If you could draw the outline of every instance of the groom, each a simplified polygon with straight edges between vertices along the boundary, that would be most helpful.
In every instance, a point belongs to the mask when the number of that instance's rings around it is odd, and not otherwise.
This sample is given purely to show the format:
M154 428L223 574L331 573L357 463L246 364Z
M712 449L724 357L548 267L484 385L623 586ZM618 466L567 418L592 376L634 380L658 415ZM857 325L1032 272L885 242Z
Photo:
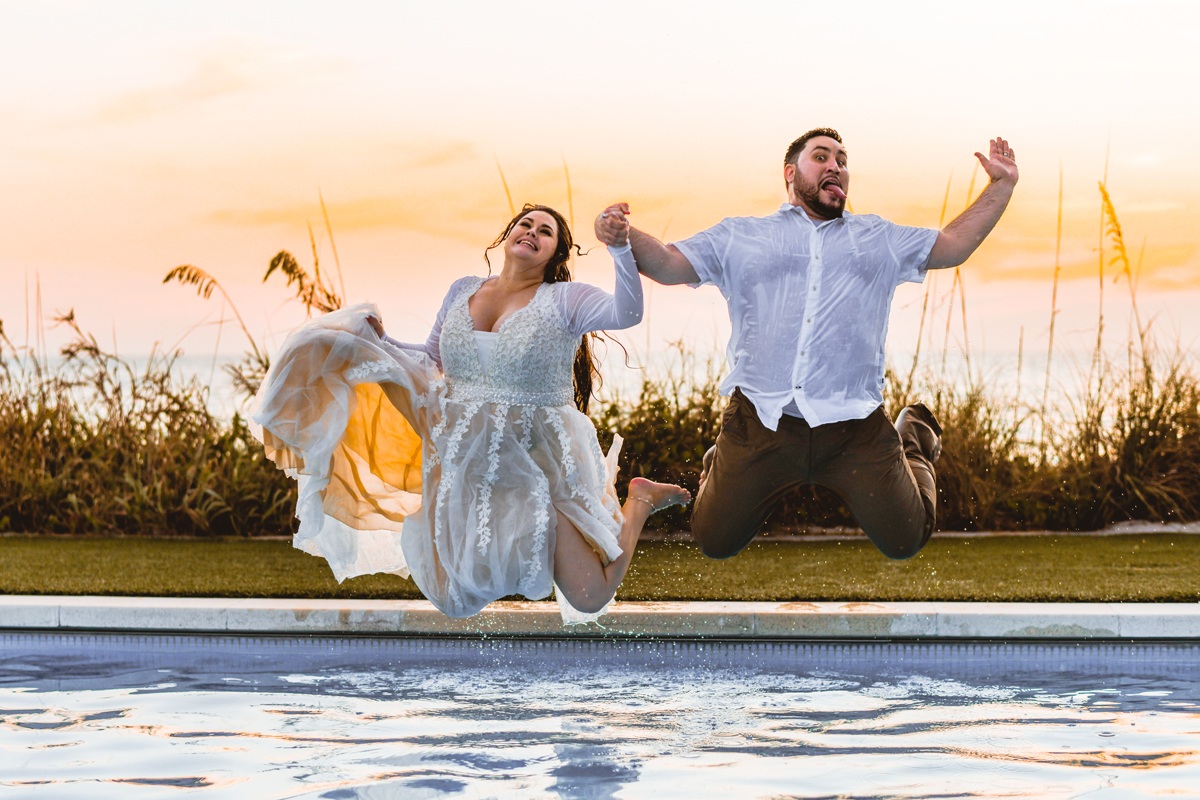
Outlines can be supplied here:
M731 369L720 390L730 397L716 444L706 455L692 520L692 534L709 558L733 557L753 539L779 498L798 484L825 485L841 496L871 541L889 558L906 559L920 551L934 529L936 505L935 463L941 451L941 426L923 404L909 405L892 424L882 406L884 347L892 297L900 282L923 282L927 270L959 266L974 252L1002 216L1019 177L1014 154L1004 138L991 140L988 156L975 153L991 181L974 203L941 231L896 225L873 215L858 216L844 212L849 188L848 155L839 133L822 127L803 134L787 148L782 167L789 201L769 217L727 218L711 228L670 246L633 227L628 232L639 271L660 284L716 285L727 300L732 328L726 356ZM627 203L612 205L595 220L596 236L608 245L624 237Z

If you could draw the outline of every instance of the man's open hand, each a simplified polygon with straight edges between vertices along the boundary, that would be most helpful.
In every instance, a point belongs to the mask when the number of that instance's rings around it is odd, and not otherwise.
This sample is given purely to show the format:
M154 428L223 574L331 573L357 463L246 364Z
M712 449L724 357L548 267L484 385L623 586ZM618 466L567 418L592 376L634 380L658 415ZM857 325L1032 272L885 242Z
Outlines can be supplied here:
M628 241L630 225L626 215L630 213L628 203L618 203L608 207L596 218L594 227L597 239L605 245L614 246L624 246Z
M989 154L988 158L979 152L974 153L989 176L991 182L1006 181L1012 185L1016 185L1019 175L1015 159L1015 153L1005 138L998 137L990 141Z

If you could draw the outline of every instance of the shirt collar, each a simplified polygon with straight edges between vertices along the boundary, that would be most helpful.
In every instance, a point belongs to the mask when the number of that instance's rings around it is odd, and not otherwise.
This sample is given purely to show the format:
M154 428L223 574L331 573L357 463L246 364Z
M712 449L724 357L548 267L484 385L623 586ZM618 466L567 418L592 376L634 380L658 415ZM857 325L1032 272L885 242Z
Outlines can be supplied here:
M843 222L853 215L848 211L844 211L842 217L824 221L818 223L814 220L800 207L784 202L777 213L793 212L802 219L815 227L819 228L834 222Z

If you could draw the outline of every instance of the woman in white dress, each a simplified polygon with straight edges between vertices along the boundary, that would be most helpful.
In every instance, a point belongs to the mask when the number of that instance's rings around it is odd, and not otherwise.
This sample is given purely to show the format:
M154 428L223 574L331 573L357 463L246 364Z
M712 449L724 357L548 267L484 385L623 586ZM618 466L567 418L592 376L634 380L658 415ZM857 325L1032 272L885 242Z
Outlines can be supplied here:
M614 492L620 436L606 456L601 451L593 424L585 414L595 369L586 335L594 331L632 327L642 318L641 283L626 237L615 236L616 292L572 281L567 267L574 245L565 219L549 207L526 205L491 247L503 246L504 266L498 277L465 277L452 284L425 344L400 343L385 335L374 304L352 306L311 321L290 334L260 389L253 415L268 457L299 481L297 548L327 559L337 579L377 572L411 575L425 596L448 616L464 618L505 595L546 598L556 583L565 620L576 621L603 611L626 573L642 528L650 513L691 499L684 488L634 478L623 507Z

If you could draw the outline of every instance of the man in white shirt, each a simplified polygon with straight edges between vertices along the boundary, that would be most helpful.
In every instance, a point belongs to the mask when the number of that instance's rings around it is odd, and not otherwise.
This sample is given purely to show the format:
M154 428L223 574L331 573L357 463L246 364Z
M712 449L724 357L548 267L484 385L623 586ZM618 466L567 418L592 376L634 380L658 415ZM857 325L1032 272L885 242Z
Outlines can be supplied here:
M669 245L633 227L628 233L640 272L661 284L716 285L727 300L733 329L726 353L731 370L720 390L731 397L715 447L707 454L692 521L693 536L710 558L728 558L747 546L781 496L798 484L826 485L841 496L870 539L889 558L910 558L921 549L933 531L936 511L935 462L940 452L941 427L923 404L908 406L892 424L883 411L884 347L892 297L900 282L922 282L927 271L963 264L995 226L1009 202L1018 177L1013 151L1002 137L990 141L989 155L975 154L991 180L977 200L941 231L896 225L873 215L857 216L844 212L849 186L848 155L839 134L824 127L804 133L787 148L783 171L789 199L776 214L760 218L728 218L684 241ZM606 243L623 234L627 204L612 205L596 219L596 236Z

